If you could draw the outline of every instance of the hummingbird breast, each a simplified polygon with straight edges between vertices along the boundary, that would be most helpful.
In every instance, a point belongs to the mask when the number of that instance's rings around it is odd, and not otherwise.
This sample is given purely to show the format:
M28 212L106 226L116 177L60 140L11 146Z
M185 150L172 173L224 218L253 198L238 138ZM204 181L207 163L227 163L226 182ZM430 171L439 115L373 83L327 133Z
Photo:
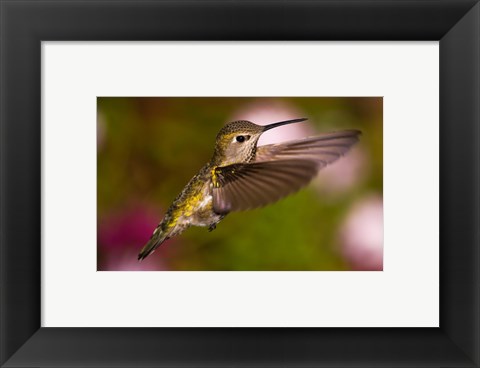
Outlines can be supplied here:
M224 216L215 213L213 209L212 194L211 168L207 164L198 174L193 177L176 199L168 211L165 217L162 226L174 234L178 234L190 226L211 226L219 222Z
M218 222L220 218L213 210L213 205L211 191L209 185L205 185L197 200L192 204L192 208L191 215L185 218L191 225L198 226L210 226L214 223Z

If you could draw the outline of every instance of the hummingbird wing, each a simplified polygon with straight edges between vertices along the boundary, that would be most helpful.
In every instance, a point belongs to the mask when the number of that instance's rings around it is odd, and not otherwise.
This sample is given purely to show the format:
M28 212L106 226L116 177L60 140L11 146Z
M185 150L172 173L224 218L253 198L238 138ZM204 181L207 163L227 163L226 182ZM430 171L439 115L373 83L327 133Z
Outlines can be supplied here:
M214 186L212 191L214 211L221 214L233 211L240 211L265 206L297 191L308 184L316 175L320 169L333 162L346 153L351 146L358 141L359 131L351 130L331 133L315 137L258 147L255 162L234 164L216 168L212 179Z
M261 162L274 160L303 159L315 161L318 165L318 169L322 168L338 159L349 150L351 146L359 140L360 131L356 130L345 130L343 131L335 132L324 134L317 136L303 139L290 141L283 143L266 145L257 147L255 162Z
M276 201L287 195L299 190L310 182L317 172L316 164L312 161L304 160L278 160L280 161L260 162L256 162L243 164L234 164L222 167L217 167L215 171L214 188L212 192L213 198L213 207L215 212L220 214L227 213L231 211L238 211L250 209L267 205Z

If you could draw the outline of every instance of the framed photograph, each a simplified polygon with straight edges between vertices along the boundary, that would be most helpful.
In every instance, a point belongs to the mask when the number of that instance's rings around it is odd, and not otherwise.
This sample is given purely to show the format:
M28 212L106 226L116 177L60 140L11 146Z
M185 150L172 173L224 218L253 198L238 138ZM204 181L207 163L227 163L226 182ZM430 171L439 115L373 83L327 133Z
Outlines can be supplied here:
M383 99L379 97L97 97L97 104L97 228L97 271L156 271L379 271L383 270ZM225 125L211 120L212 109L231 123ZM223 187L219 181L213 182L230 167L229 176ZM173 45L181 49L181 44L169 43L148 46L160 49ZM312 118L284 119L303 114ZM210 191L215 197L215 209L210 210L208 204L214 201ZM263 46L273 54L274 50L264 42ZM284 43L282 53L290 46ZM137 179L131 181L132 171ZM218 46L225 51L225 45Z
M478 161L480 66L480 6L477 1L352 2L344 1L223 3L219 2L52 2L39 0L34 3L2 1L1 171L2 287L1 366L176 366L480 366L479 337Z

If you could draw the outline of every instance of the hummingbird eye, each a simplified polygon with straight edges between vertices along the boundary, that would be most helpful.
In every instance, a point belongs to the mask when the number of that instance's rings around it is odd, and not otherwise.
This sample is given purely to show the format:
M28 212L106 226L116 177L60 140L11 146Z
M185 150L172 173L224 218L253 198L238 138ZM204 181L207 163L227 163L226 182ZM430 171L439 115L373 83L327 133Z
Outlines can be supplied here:
M236 139L237 142L241 143L245 141L245 136L241 135L239 136L237 136Z

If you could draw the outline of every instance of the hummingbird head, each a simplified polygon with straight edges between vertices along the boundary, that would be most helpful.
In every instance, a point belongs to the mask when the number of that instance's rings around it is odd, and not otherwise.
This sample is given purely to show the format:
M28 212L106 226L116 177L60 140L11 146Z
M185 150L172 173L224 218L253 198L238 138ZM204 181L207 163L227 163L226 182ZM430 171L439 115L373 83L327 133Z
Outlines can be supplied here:
M242 163L251 161L255 157L255 153L258 140L264 132L277 127L288 124L300 122L307 120L306 118L294 119L261 126L245 120L241 120L228 123L221 129L217 135L213 162L218 165L228 165L236 163Z

